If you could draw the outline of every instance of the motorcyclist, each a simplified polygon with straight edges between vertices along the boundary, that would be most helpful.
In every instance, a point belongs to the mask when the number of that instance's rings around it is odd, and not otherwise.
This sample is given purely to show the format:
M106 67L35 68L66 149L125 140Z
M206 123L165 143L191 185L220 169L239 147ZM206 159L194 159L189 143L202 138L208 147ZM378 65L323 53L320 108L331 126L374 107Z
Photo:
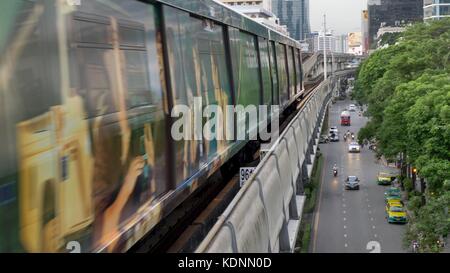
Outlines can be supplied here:
M419 245L417 241L415 239L412 243L413 252L416 253L417 253L419 249Z
M335 164L334 164L333 169L333 173L336 177L338 170L337 165Z

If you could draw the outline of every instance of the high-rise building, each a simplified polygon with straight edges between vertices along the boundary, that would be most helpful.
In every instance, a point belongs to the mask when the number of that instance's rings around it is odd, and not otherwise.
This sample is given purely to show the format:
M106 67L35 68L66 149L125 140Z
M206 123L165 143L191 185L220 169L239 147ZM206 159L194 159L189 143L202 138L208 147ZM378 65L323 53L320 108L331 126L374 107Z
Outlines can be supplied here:
M317 51L323 51L324 49L329 52L336 52L336 37L330 32L328 32L324 35L322 31L319 35L315 36L314 43L314 50Z
M318 43L316 41L316 40L320 33L317 31L312 31L309 36L305 41L308 45L308 51L311 52L316 52L319 50L317 49Z
M423 20L424 11L423 10L423 0L368 0L369 30L369 44L370 48L376 47L376 38L379 28L384 27L398 27L405 26L412 23Z
M300 31L301 29L299 40L304 40L309 37L311 31L310 24L310 17L309 0L301 0L302 4L300 5L302 6L301 13L301 17L300 24L301 22Z
M280 24L286 25L291 37L297 40L304 40L309 37L310 33L309 8L309 0L272 0L272 10L276 16L280 19Z
M424 20L434 20L446 17L450 17L450 0L424 0Z
M347 53L349 48L349 46L348 35L339 35L337 36L336 37L336 44L335 51L338 53Z

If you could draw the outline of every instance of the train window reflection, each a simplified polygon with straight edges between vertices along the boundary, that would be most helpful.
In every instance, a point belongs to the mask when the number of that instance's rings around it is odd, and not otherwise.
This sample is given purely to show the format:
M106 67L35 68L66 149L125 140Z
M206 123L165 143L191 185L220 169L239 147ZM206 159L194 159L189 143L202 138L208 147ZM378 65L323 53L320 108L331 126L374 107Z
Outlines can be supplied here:
M80 48L77 50L78 54L78 59L81 82L80 91L81 95L88 97L88 106L89 116L93 117L108 114L117 111L117 107L113 95L110 84L113 77L110 73L113 69L111 61L112 59L112 50L89 48Z
M129 46L144 47L145 45L145 33L144 29L135 29L128 27L124 26L120 26L119 30L120 44L123 45Z
M146 67L147 59L147 54L144 52L136 51L132 51L128 50L123 52L125 67L125 81L127 88L127 106L130 108L151 104L152 100L151 95L149 88L149 83L147 71Z
M74 25L76 32L76 40L79 42L94 43L105 44L109 44L110 40L108 34L109 33L108 28L109 28L108 24L100 22L94 22L80 19L76 19Z

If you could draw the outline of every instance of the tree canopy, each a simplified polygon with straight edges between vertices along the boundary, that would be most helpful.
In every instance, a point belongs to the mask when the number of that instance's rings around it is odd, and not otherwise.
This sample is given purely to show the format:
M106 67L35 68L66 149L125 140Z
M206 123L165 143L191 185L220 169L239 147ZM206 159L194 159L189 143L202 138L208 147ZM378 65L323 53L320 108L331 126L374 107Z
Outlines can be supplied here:
M400 35L396 43L373 53L368 59L363 62L357 73L354 96L359 103L368 105L366 114L370 119L366 126L360 130L358 137L360 141L376 138L378 143L379 153L390 159L394 159L401 155L406 159L406 163L416 167L419 176L426 179L426 204L419 208L409 230L416 229L416 236L420 235L424 244L428 244L435 239L431 231L443 235L444 230L448 233L448 228L442 230L435 220L430 220L431 210L435 210L438 206L448 212L448 197L450 189L450 19L441 20L413 25ZM447 213L445 217L440 214L443 218L447 225L450 219ZM431 245L423 246L431 250Z

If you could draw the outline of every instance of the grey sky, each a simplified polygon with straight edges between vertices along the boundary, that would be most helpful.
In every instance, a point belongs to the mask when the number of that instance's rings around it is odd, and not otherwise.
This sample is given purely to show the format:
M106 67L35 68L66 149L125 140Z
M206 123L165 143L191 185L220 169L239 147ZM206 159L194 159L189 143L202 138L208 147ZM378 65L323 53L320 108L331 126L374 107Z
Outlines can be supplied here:
M327 30L333 29L335 34L346 34L350 32L357 32L361 31L361 14L362 10L367 8L367 0L310 0L310 15L311 31L321 31L323 24L323 14L327 14Z

